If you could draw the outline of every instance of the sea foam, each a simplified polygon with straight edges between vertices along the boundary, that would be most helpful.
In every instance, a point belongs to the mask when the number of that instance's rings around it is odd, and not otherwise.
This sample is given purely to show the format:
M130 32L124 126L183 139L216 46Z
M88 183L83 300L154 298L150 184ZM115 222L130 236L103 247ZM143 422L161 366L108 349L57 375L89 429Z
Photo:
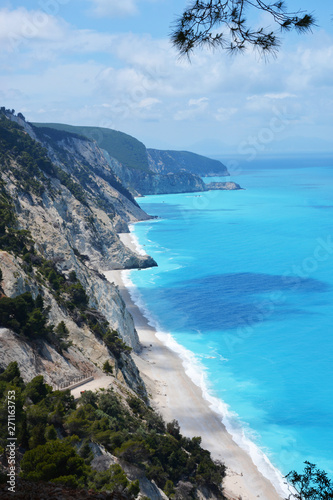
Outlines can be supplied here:
M285 497L286 495L292 500L293 497L289 497L293 490L279 470L273 465L267 456L253 441L254 433L246 429L235 412L222 400L214 396L206 373L206 369L194 353L184 347L177 342L170 332L167 332L162 329L158 321L147 307L139 291L130 278L131 270L123 270L121 274L123 282L130 294L132 300L138 307L150 326L155 329L157 338L165 345L180 357L186 374L201 390L204 398L209 404L210 409L219 415L224 426L235 442L239 446L250 456L253 462L261 473L272 483L279 495ZM136 236L131 233L132 240L135 245L138 252L145 254Z

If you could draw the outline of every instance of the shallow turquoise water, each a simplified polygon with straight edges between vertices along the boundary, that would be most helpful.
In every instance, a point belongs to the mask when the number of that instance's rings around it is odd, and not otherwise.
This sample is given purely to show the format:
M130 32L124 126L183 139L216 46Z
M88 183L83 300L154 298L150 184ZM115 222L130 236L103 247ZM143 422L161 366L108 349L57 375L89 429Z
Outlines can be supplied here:
M224 401L229 407L229 426L233 426L235 434L244 431L267 455L272 463L285 474L292 469L303 471L303 460L309 460L333 475L332 445L333 441L333 366L332 362L333 342L333 167L327 165L303 168L304 162L295 160L286 168L270 168L269 162L248 170L234 180L247 189L242 191L150 196L138 200L143 209L160 219L136 224L134 232L145 251L157 260L159 268L131 272L131 277L148 309L164 331L171 332L176 341L194 353L206 372L210 393ZM241 423L243 429L238 429L237 420Z

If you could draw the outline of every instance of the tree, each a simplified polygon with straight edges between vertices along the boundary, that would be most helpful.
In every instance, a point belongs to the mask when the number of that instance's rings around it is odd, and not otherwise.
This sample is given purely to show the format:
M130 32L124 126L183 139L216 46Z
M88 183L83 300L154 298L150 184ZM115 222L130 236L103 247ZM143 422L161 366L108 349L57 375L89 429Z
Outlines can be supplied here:
M86 405L89 404L95 408L97 408L97 405L98 397L96 393L92 391L88 390L86 390L81 394L81 398L80 402L82 405Z
M113 368L108 359L103 365L103 370L106 374L107 373L113 374Z
M25 335L30 338L35 337L40 337L45 336L52 331L51 327L47 325L47 319L46 312L36 307L36 303L40 305L42 301L40 296L37 297L36 302L29 291L13 298L7 297L2 297L0 301L0 325L7 328L13 329L16 333Z
M10 382L14 383L18 381L20 383L15 385L22 385L23 381L21 377L20 372L18 365L18 364L15 360L14 362L10 362L7 367L0 375L0 381Z
M34 404L36 404L45 398L48 394L52 392L52 387L44 383L44 379L42 375L38 375L31 380L26 386L24 393L24 395L30 399Z
M125 344L119 336L118 332L116 330L112 330L108 329L103 338L103 340L106 345L118 361L122 353L127 353L131 351L131 348Z
M271 4L261 0L197 0L175 21L171 37L172 44L179 50L180 54L189 56L196 47L207 46L225 49L230 52L241 51L250 46L257 48L263 55L277 50L280 44L280 39L278 35L278 30L283 31L295 30L300 33L308 31L316 24L313 15L302 11L288 12L284 1L278 1ZM246 12L247 8L251 9L250 16L256 10L270 14L276 29L264 28L254 28L248 25Z
M294 486L297 491L297 495L291 494L288 499L294 498L301 500L329 500L333 498L333 485L332 481L328 479L326 472L319 469L313 464L307 461L305 461L306 466L302 475L294 471L290 472L286 477L290 483Z
M170 434L177 439L180 439L181 436L180 431L180 426L177 420L173 420L172 422L167 423L166 429L169 434Z
M44 445L40 445L33 449L25 453L21 462L22 477L26 479L32 480L53 481L57 478L62 478L62 482L66 481L66 477L71 477L76 476L77 479L86 476L87 473L84 461L68 443L58 440L53 440L48 442Z

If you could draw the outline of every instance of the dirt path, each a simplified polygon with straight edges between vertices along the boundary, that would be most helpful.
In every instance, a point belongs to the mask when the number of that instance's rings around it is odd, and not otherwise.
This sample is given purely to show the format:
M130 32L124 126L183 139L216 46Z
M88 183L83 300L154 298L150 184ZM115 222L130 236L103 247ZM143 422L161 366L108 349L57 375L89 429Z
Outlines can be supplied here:
M73 395L75 399L79 398L82 391L95 391L101 388L108 388L114 380L114 377L113 377L106 375L101 377L100 377L79 386L71 390L71 394Z

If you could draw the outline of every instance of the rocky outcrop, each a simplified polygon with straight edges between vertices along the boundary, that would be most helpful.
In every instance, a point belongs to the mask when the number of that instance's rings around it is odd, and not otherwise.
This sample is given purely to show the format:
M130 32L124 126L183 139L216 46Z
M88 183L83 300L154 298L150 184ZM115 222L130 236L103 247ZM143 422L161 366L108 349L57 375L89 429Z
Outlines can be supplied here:
M78 151L89 162L90 166L97 164L99 168L94 171L99 175L101 166L107 161L109 166L106 170L113 172L133 196L139 196L153 194L165 194L206 191L206 187L200 177L211 176L229 176L228 170L220 161L211 159L188 151L165 151L153 149L146 149L142 143L133 137L118 131L96 127L74 126L62 124L45 124L37 123L34 132L43 141L43 135L47 137L47 142L53 138L61 139L62 148L67 149L76 155ZM94 146L84 143L83 136L87 138L88 143L93 143L104 151L104 159L99 158L96 164L95 156L92 152ZM66 146L69 136L73 136L70 147Z
M211 182L206 184L206 190L242 190L241 186L238 184L234 182Z
M102 368L106 360L110 363L118 380L127 384L140 394L145 394L144 386L136 366L130 355L122 355L119 361L115 360L102 339L97 337L86 325L78 326L64 309L58 305L48 287L36 282L33 277L25 272L22 267L22 261L5 252L0 251L0 266L3 276L2 288L6 296L15 297L29 291L35 297L42 292L45 305L49 308L49 322L56 325L63 321L70 333L69 341L73 342L71 347L60 353L48 342L41 340L31 342L5 328L0 328L0 367L4 369L11 361L17 361L23 378L28 381L38 374L43 374L46 382L53 386L71 382L74 379L88 373L97 377L103 375ZM141 348L133 320L115 286L100 277L88 272L86 275L91 307L96 307L105 317L113 329L117 330L126 343L138 352Z
M140 491L141 495L147 497L151 500L168 500L168 498L165 494L156 484L153 480L149 480L146 476L145 471L123 460L121 460L110 453L101 445L93 444L90 447L94 455L94 458L91 463L92 468L98 472L109 470L110 465L117 464L121 466L127 477L131 481L139 480Z
M141 196L155 194L167 194L191 192L201 192L206 190L205 184L200 177L189 172L183 171L176 173L167 173L149 172L141 170L129 169L125 167L115 160L111 159L109 155L106 153L113 170L123 183L131 192L135 196Z
M113 170L119 178L121 178L124 184L134 196L139 196L161 194L190 193L191 192L202 192L210 190L233 190L242 189L239 185L233 182L217 182L205 183L198 175L182 170L176 173L167 173L149 172L125 168L120 163L113 159L106 153L108 159Z
M46 383L54 387L63 384L68 384L76 378L88 373L97 376L101 375L101 371L96 368L81 352L74 348L69 348L65 354L61 355L49 344L45 342L36 342L33 344L22 339L19 335L8 329L0 328L0 367L5 368L10 362L17 361L22 378L27 382L36 376L42 374Z

